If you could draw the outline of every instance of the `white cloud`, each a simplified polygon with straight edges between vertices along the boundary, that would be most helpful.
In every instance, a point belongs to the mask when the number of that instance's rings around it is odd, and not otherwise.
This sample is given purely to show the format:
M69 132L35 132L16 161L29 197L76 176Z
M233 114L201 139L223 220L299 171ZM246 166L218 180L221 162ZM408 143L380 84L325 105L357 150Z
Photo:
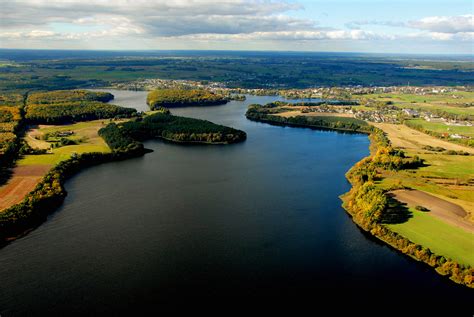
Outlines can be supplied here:
M24 32L0 32L0 38L5 38L20 39L25 38L29 39L50 38L57 36L57 34L51 31L37 30L30 30L32 31Z
M256 32L241 34L201 34L180 36L175 38L204 41L213 41L236 40L244 41L251 40L261 40L284 41L304 41L327 40L366 40L391 39L390 36L381 35L371 32L356 30L347 31L341 30L321 30L319 31L287 31L265 32Z
M290 11L303 9L301 5L289 0L96 0L9 0L1 4L0 15L0 38L13 41L30 40L73 41L106 40L142 39L149 42L156 40L181 41L185 42L194 41L280 41L284 42L337 41L373 41L425 39L435 41L472 41L474 29L473 15L428 17L410 22L366 20L347 23L345 30L319 26L316 20L305 18L296 18L289 15ZM388 34L381 30L364 30L366 25L378 25L388 27L406 28L405 33L400 31L398 35Z
M405 23L404 22L394 21L389 21L369 20L364 20L360 21L353 21L346 23L346 27L350 29L359 29L364 26L371 25L385 26L392 27L404 27Z
M468 14L469 15L453 16L438 16L428 17L415 21L411 21L407 23L408 27L429 31L437 33L449 33L451 34L469 32L474 32L474 15Z

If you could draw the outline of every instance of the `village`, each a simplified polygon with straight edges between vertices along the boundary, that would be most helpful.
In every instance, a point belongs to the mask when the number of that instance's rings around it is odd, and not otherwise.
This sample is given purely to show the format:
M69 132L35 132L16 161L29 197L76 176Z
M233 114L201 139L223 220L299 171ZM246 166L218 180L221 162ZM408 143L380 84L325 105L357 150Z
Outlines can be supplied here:
M115 83L112 87L118 89L146 91L156 89L204 89L228 96L230 100L245 100L245 95L270 96L278 95L289 100L295 100L300 99L304 102L310 103L314 102L318 103L324 100L330 100L349 101L347 105L308 107L303 108L302 113L316 112L323 113L340 113L371 122L400 124L411 119L421 119L430 123L437 123L455 127L472 127L474 119L472 114L462 115L446 110L440 111L438 107L429 107L424 99L422 103L416 101L418 96L425 96L429 100L444 100L445 104L452 103L457 107L469 108L474 106L472 99L464 100L463 94L474 91L474 86L427 86L423 87L406 85L407 86L371 87L356 86L342 87L318 87L303 89L275 89L259 88L255 89L231 88L224 82L160 79L156 78L139 80L123 83ZM472 137L457 133L449 133L449 129L441 134L442 138L461 139L468 139ZM390 97L394 97L394 102Z

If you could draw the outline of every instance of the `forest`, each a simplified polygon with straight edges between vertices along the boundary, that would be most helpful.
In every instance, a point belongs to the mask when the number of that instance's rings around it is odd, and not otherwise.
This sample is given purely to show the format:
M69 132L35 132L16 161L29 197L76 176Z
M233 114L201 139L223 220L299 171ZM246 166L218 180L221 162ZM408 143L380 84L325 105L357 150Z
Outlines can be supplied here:
M70 91L57 91L33 93L28 96L27 103L25 110L25 118L29 123L42 124L58 124L90 120L112 118L128 118L136 115L136 110L131 108L126 108L107 103L106 102L113 99L113 95L109 93L99 92L93 92L81 90L72 90Z
M14 155L19 145L19 140L17 136L17 133L19 129L21 118L21 108L14 106L0 106L0 165L9 162Z
M58 124L99 119L114 118L128 118L133 116L137 113L135 109L122 107L110 104L98 102L88 102L81 101L77 102L71 102L51 104L30 104L26 106L26 111L25 118L29 123L44 124Z
M149 93L147 97L147 103L153 111L156 107L165 107L170 108L174 107L195 106L204 106L224 104L228 102L227 98L221 95L202 89L182 90L184 89L158 89Z
M157 113L141 118L118 124L111 123L106 127L99 130L99 134L113 150L120 151L134 145L135 140L142 141L152 138L160 138L174 142L193 143L226 144L240 142L246 139L246 133L240 130L220 125L204 120L175 116L166 112Z
M114 97L111 93L105 92L95 92L84 90L61 90L57 91L41 92L29 94L27 101L28 104L47 104L64 103L82 101L89 101L108 102L114 99Z

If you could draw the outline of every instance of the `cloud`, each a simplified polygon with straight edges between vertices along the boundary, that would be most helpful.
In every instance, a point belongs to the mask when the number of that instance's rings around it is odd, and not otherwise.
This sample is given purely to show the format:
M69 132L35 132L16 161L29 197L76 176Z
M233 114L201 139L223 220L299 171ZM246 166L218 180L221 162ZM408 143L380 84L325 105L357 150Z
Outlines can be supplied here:
M345 24L346 27L350 29L359 29L363 26L372 25L386 26L393 27L404 27L406 24L403 22L393 21L389 21L369 20L364 20L360 21L352 21Z
M129 19L129 25L146 30L153 35L163 36L209 32L214 31L218 33L246 33L251 29L264 31L273 28L280 29L299 27L309 27L315 23L309 20L296 19L280 15L285 11L301 9L300 5L281 0L274 1L254 0L223 0L218 2L210 0L197 0L191 1L175 0L171 1L167 0L91 0L87 1L67 0L60 1L54 0L13 0L2 4L2 10L0 10L0 27L5 28L14 28L47 26L52 23L91 23L96 22L106 15L111 19ZM102 21L102 25L110 25L109 21Z
M181 39L192 39L202 41L240 40L244 41L251 40L291 41L303 41L326 40L366 40L389 39L390 37L364 31L356 30L349 31L339 30L321 30L317 31L286 31L264 32L255 32L243 34L198 34L190 36L180 36Z
M304 9L292 0L116 0L11 0L3 2L0 11L0 38L15 41L41 40L62 41L72 40L85 41L101 39L107 40L140 39L151 42L157 40L184 41L272 41L301 42L330 40L339 41L369 41L410 39L426 39L436 41L469 41L473 39L473 15L428 17L409 22L368 20L348 22L345 30L321 26L314 20L307 18L298 18L291 16L291 11ZM406 28L397 35L388 34L380 30L364 30L366 25Z
M425 32L410 33L406 34L408 38L419 37L430 38L434 40L439 40L443 41L450 40L468 40L472 38L472 32L474 32L474 15L462 15L458 16L434 16L406 22L396 21L385 21L371 20L353 21L346 23L346 27L358 30L367 25L377 26L400 27L410 29L416 29Z
M453 34L457 33L474 32L474 15L468 14L470 15L452 16L438 16L428 17L415 21L411 21L406 24L409 27L422 30L426 30L431 32L442 33L448 33Z

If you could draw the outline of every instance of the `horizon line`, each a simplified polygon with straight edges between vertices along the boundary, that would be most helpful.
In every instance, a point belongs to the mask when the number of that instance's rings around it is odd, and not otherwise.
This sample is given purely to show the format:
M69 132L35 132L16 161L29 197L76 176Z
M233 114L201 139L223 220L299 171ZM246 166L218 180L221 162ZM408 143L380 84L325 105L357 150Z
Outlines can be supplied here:
M0 50L36 51L63 51L72 52L76 51L97 52L234 52L265 53L315 53L338 54L360 54L367 55L371 54L384 55L401 55L424 56L465 56L474 57L474 53L417 53L395 52L378 52L342 51L322 51L300 50L253 50L237 49L233 50L223 49L222 50L218 49L205 50L201 49L73 49L51 48L4 48L0 47Z

